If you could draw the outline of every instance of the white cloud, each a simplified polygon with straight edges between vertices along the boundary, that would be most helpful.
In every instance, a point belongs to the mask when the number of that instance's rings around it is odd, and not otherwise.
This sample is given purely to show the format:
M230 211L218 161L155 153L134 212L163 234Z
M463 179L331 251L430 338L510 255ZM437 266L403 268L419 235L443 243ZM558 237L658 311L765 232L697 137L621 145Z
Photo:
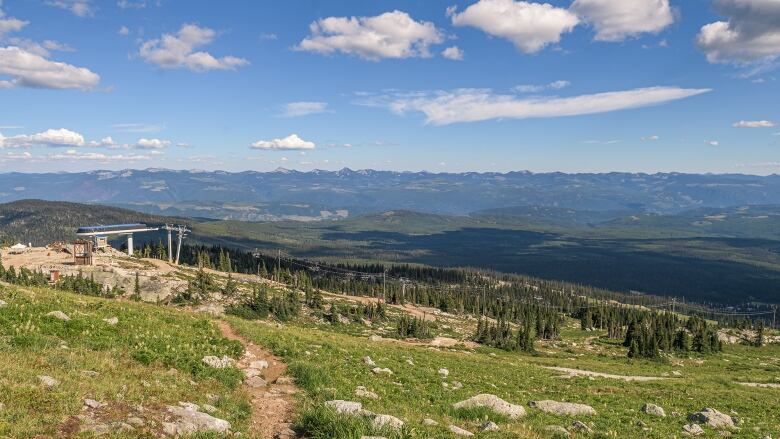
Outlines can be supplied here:
M547 4L508 0L481 0L457 14L453 8L448 11L451 15L452 23L457 26L470 26L478 28L491 35L509 40L520 50L526 53L535 53L550 44L559 43L562 34L571 32L579 22L578 17L570 11Z
M11 81L3 81L9 86L23 86L41 88L65 89L70 88L84 90L89 90L97 86L100 80L100 76L86 68L78 67L62 62L51 61L40 55L26 51L18 47L10 46L4 48L0 46L0 75L11 76Z
M161 149L165 148L172 143L168 140L163 140L155 138L148 139L146 138L141 138L136 143L135 147L139 149Z
M315 148L315 144L312 142L303 140L296 134L292 134L284 138L280 138L269 140L260 140L252 143L251 148L255 149L272 150L311 150Z
M314 114L323 113L327 111L327 103L323 102L294 102L288 103L283 106L282 114L281 115L285 117L296 117Z
M3 11L0 9L0 37L7 33L15 32L20 30L28 24L29 22L10 17L6 17ZM2 6L1 1L0 6Z
M85 143L84 137L79 133L67 129L62 128L58 129L49 129L45 131L29 135L18 135L10 137L3 137L0 133L0 148L9 147L51 146L59 147L60 146L83 146Z
M558 117L593 114L651 106L686 98L711 91L708 89L689 89L674 87L651 87L622 91L609 92L568 97L537 97L520 99L516 96L495 94L490 89L459 89L452 91L422 92L383 96L368 99L358 104L385 106L397 114L417 112L426 115L426 123L441 125L464 122L471 122L505 118L516 119Z
M744 64L771 61L780 56L780 2L773 0L716 0L715 5L717 10L726 17L728 21L719 21L707 24L702 27L697 37L698 46L705 53L709 63L725 63Z
M130 34L130 29L126 26L121 26L117 32L118 34L122 36L126 36Z
M94 11L89 0L49 0L45 4L69 11L70 12L79 17L90 17L94 15Z
M715 140L710 140L705 142L707 145L715 147L715 146L719 146L719 141Z
M99 141L92 141L90 142L90 146L99 147L116 147L117 145L115 141L114 141L112 137L108 136L109 137L105 137Z
M464 56L463 50L456 46L452 46L447 48L442 51L442 57L452 60L463 60Z
M25 38L14 37L7 40L10 45L18 47L25 51L45 58L50 56L50 51L72 52L76 50L68 45L52 40L45 40L42 44Z
M657 135L649 135L651 136L642 137L641 140L644 141L656 141L660 140L660 137Z
M740 128L770 128L776 126L774 122L766 120L762 120L752 121L741 120L741 121L733 123L733 127Z
M512 91L519 93L538 93L550 89L555 90L559 90L568 87L570 84L570 82L565 80L557 80L547 84L539 85L519 85L512 88Z
M584 21L592 25L596 31L595 40L615 42L644 33L658 33L674 22L674 14L668 0L575 0L570 9L578 14Z
M168 69L185 68L199 72L211 70L233 70L249 63L246 59L230 56L217 58L205 51L194 51L198 47L206 45L212 42L217 34L214 30L192 24L184 24L175 35L165 34L160 38L147 41L142 44L139 51L141 58L162 68Z
M302 40L296 47L299 50L328 54L339 52L358 56L365 59L376 61L383 58L430 57L429 46L443 42L444 37L432 22L417 22L405 12L396 10L371 17L329 17L318 20L310 25L310 35Z

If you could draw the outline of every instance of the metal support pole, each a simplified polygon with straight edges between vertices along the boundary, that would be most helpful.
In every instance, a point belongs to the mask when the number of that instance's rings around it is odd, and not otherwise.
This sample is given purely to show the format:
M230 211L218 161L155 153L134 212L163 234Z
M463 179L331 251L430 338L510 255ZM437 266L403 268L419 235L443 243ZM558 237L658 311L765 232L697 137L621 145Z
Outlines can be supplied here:
M172 237L172 228L166 225L167 230L168 234L168 259L169 263L173 263L173 258Z
M175 265L179 265L180 256L181 248L183 237L183 233L184 233L182 228L179 229L178 238L177 249Z
M133 254L133 234L131 233L127 235L127 252L129 256L132 256Z

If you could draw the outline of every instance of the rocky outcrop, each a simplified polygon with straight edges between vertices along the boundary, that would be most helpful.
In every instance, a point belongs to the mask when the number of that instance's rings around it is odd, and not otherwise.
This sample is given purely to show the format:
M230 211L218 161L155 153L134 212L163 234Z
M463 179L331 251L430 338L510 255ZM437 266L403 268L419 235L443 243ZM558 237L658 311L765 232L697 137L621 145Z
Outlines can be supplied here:
M231 424L225 420L217 418L201 411L197 405L189 403L180 403L180 406L167 406L168 413L172 415L174 419L172 422L163 422L163 429L166 434L171 436L197 434L197 433L210 432L225 434L229 432L231 428Z
M730 428L736 426L732 417L717 410L712 408L703 408L701 411L689 414L688 420L693 422L707 425L714 428Z
M513 419L521 417L526 414L525 410L522 406L509 403L506 401L492 394L479 394L463 401L454 404L452 408L459 409L467 409L484 407L488 408L497 413Z
M530 407L539 409L544 412L560 415L595 415L596 411L591 406L577 403L561 402L550 400L542 400L540 401L531 401L529 404Z

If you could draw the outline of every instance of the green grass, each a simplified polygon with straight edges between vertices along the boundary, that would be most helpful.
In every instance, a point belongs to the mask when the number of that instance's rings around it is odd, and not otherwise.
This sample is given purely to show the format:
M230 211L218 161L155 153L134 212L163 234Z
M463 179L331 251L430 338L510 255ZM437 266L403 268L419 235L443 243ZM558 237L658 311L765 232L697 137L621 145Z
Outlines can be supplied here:
M359 400L354 394L355 386L362 385L377 393L379 400L362 400L366 409L395 416L405 420L407 429L395 437L451 437L445 426L452 424L477 432L483 421L492 420L501 426L501 432L476 435L487 437L553 437L544 427L552 425L570 426L575 419L588 423L595 431L594 437L637 437L660 438L681 437L687 414L705 407L713 407L726 413L735 412L742 421L740 429L731 432L732 437L752 438L780 432L780 413L770 408L780 405L780 390L747 388L734 383L738 381L774 382L780 379L780 346L757 349L745 346L728 346L723 354L655 362L626 359L624 347L597 339L590 349L584 347L585 338L599 333L568 330L564 340L538 346L540 354L530 355L479 348L474 351L437 350L390 341L372 342L368 338L291 324L281 327L231 318L230 323L246 337L269 348L289 362L291 373L307 393L299 423L313 438L357 438L367 433L365 422L334 415L321 407L324 401L334 399ZM513 422L484 410L454 411L451 404L479 393L492 393L510 402L525 405L529 415ZM680 371L682 376L656 382L628 382L599 378L559 378L560 373L541 368L545 365L578 368L606 373L655 376ZM593 417L571 417L546 414L527 406L529 400L549 399L590 404L599 414ZM640 413L642 405L649 402L661 405L668 414L677 412L682 415L656 418ZM391 377L374 375L361 360L370 355L379 367L389 367L394 373ZM443 366L451 372L446 382L460 381L464 386L459 390L445 389L437 372ZM422 426L423 418L432 418L441 424L436 427ZM636 425L639 420L646 423L651 430L644 431ZM710 437L719 434L705 426ZM407 358L413 358L414 367L406 363Z
M151 412L163 410L165 406L184 401L201 404L208 402L208 394L219 396L216 416L228 420L236 431L246 431L249 409L245 394L240 390L241 374L236 368L212 369L200 363L204 355L227 355L237 358L244 350L240 344L223 338L207 319L168 308L87 297L46 289L28 289L0 286L0 298L9 304L0 309L0 401L5 406L0 412L0 437L55 437L68 419L81 413L84 398L91 398L108 404L103 421L124 421L129 408L141 405ZM39 385L38 375L48 375L60 381L60 386L46 390ZM66 323L45 314L55 310L64 311L72 319ZM103 319L116 316L120 320L116 326L108 325ZM122 433L123 437L148 437L140 431L136 433ZM85 375L86 371L96 372L96 376Z

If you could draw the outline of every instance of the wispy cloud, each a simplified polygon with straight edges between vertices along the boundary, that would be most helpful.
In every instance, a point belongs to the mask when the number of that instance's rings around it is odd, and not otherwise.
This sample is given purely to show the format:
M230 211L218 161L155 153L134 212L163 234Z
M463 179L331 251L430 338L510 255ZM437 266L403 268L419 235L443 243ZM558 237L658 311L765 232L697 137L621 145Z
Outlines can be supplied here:
M691 89L675 87L650 87L637 89L564 97L538 97L520 98L514 95L497 94L488 89L459 89L448 91L397 93L375 95L361 98L355 103L365 105L386 107L396 114L419 113L424 115L427 123L436 125L504 119L548 118L594 114L658 105L706 93L712 89Z
M304 101L302 102L293 102L285 104L282 109L281 116L286 117L297 117L315 114L323 113L328 111L328 104L324 102L316 102Z

